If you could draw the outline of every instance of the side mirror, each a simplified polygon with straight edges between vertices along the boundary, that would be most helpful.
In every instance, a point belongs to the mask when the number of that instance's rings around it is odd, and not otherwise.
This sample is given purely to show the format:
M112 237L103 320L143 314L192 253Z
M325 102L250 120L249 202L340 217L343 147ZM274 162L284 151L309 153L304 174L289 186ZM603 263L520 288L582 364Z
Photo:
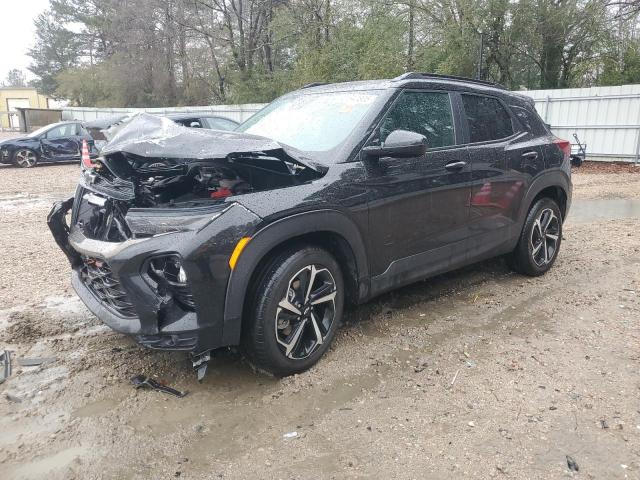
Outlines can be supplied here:
M364 155L370 158L391 157L399 158L417 157L425 154L428 147L426 137L418 133L404 130L393 130L387 137L382 146L368 146L363 148Z

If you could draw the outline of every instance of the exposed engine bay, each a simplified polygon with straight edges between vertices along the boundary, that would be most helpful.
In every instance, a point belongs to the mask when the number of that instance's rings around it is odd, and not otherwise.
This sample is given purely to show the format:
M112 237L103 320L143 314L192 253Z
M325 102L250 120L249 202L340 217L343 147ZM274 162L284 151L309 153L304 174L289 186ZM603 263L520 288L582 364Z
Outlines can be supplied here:
M83 161L83 175L74 219L88 237L109 241L119 241L134 236L125 217L130 209L170 209L202 207L224 202L227 198L255 192L283 188L301 184L322 177L326 172L326 167L311 163L299 153L265 138L239 133L196 130L180 126L167 119L140 114L111 134L112 138L102 150L98 159Z
M97 160L94 170L94 174L114 184L120 181L129 182L134 195L131 206L142 208L181 207L200 206L229 197L260 191L288 187L309 181L322 176L313 170L278 157L281 152L230 153L225 159L192 160L187 159L150 158L124 153L110 155Z

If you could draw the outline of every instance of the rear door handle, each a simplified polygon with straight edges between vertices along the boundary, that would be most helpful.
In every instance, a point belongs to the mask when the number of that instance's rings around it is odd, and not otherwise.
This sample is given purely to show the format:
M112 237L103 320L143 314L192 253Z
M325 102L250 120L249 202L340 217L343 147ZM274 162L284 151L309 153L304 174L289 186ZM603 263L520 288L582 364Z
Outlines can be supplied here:
M522 156L523 158L531 160L537 160L539 156L539 155L537 152L533 151L529 151L522 154Z
M464 168L467 164L467 163L463 161L459 161L457 162L453 162L445 165L445 169L449 171L458 171Z

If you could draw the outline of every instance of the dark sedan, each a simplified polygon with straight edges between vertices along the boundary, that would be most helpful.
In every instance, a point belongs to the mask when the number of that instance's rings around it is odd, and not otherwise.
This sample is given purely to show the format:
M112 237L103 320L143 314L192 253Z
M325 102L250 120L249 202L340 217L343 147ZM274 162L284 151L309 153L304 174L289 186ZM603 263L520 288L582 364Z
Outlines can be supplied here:
M196 128L201 128L215 130L224 130L228 131L235 130L239 123L227 118L217 116L209 115L203 112L203 114L191 113L170 114L164 115L176 123L187 127Z
M80 122L59 122L41 128L25 136L6 140L0 142L0 163L6 163L25 168L34 167L37 163L80 161L82 142L87 141L92 156L97 155L92 137Z

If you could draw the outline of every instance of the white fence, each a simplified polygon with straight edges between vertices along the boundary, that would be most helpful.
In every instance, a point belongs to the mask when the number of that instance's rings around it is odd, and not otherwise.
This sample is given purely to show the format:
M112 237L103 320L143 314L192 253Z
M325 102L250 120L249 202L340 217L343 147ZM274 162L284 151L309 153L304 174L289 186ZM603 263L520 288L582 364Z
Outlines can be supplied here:
M582 142L587 144L587 159L597 161L620 161L640 163L640 85L627 85L614 87L598 87L569 89L521 91L536 101L536 108L546 123L550 124L554 133L559 137L574 142L574 132ZM194 107L154 108L112 108L68 107L63 110L62 117L64 121L73 119L87 121L99 118L142 111L159 114L170 113L205 112L242 122L262 108L265 104L245 104L243 105L225 105Z
M72 120L91 121L99 118L112 117L120 114L125 115L129 113L136 113L145 112L155 114L184 113L206 113L231 119L240 122L244 121L264 106L263 104L244 104L242 105L226 105L179 107L153 108L110 108L88 107L67 107L63 109L62 116L62 120Z
M625 85L625 86L546 90L540 90L519 92L534 98L537 110L545 121L552 126L552 130L557 136L574 142L573 134L576 133L581 142L587 144L587 159L597 161L620 161L640 163L640 85Z

